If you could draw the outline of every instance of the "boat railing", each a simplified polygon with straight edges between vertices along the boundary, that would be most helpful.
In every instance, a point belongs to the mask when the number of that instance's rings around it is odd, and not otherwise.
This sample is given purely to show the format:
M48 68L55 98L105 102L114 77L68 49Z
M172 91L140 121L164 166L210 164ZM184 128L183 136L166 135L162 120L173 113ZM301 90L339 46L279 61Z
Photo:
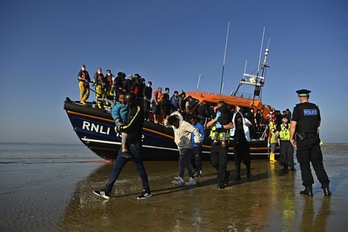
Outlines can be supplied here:
M252 100L253 98L253 94L240 92L235 93L235 91L231 91L233 92L229 95L234 96L247 99Z

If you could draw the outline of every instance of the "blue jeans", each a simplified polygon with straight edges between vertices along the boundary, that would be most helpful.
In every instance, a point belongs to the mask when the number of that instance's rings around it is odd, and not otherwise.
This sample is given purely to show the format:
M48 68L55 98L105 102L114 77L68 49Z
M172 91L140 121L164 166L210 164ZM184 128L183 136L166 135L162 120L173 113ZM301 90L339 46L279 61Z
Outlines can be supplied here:
M185 148L183 149L179 149L180 156L179 159L179 171L178 175L182 178L183 178L185 169L187 170L189 177L193 177L193 172L190 163L190 158L193 152L193 149L189 149Z
M143 188L146 192L150 193L150 189L149 186L147 173L143 164L142 156L141 151L141 147L142 147L141 143L137 143L135 144L130 144L127 148L129 153L132 157L133 163L134 163L134 167L138 173L140 177L142 182ZM113 187L115 182L117 179L121 171L127 162L128 161L127 159L122 157L122 155L121 157L122 149L120 148L110 177L108 183L106 184L105 191L107 193L111 193Z

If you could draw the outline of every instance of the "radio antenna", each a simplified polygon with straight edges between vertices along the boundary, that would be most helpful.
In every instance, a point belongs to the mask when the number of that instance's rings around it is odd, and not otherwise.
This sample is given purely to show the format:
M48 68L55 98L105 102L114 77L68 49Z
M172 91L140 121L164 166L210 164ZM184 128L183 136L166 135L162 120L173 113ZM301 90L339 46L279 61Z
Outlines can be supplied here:
M225 45L224 54L223 61L222 72L220 86L220 95L222 94L223 84L224 69L226 58L226 54L227 46L229 31L230 22L228 22L227 32L226 37Z

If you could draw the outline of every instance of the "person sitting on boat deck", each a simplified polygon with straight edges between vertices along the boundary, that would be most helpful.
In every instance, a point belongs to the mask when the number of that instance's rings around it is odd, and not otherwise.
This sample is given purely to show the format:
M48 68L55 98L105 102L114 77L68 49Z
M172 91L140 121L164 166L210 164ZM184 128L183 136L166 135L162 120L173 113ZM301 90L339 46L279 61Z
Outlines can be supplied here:
M226 131L228 131L221 126L224 125L228 124L228 123L230 119L230 111L226 103L222 101L219 101L216 107L216 116L217 122L215 125L215 130L213 143L216 144L220 138L221 142L221 146L225 147L226 145ZM219 139L219 135L221 132L222 136L221 135Z
M111 113L112 116L115 121L116 126L115 128L116 130L117 126L122 126L127 124L128 105L126 104L125 99L125 95L127 95L123 92L120 92L119 95L118 102L117 100L113 107ZM121 132L121 144L122 154L121 152L122 157L126 158L130 158L130 155L128 154L127 145L126 147L127 133L125 132Z
M152 197L149 184L148 179L147 173L143 163L142 150L142 137L144 121L144 113L136 98L133 93L127 93L125 97L125 101L129 107L128 118L128 124L121 126L117 126L117 132L125 132L128 134L127 139L127 145L130 156L131 155L135 170L137 171L141 179L143 191L136 199L146 199ZM122 150L120 149L117 157L114 164L111 174L107 183L105 187L101 189L92 191L97 195L102 197L106 199L110 198L112 189L120 173L128 161L129 160L121 156Z
M106 104L107 107L111 107L114 102L114 81L115 77L114 76L111 72L111 70L107 70L106 72L105 79L105 93L107 101Z
M212 142L211 146L210 155L211 165L216 169L217 173L218 183L217 188L220 189L224 189L228 184L230 173L227 169L228 157L228 144L229 146L228 139L225 147L222 146L220 141L216 143ZM215 137L215 126L217 122L217 118L215 118L211 120L206 124L206 127L211 129L209 137L213 140ZM232 129L233 125L231 121L231 120L226 124L221 126L228 131L226 136L229 136L229 129ZM219 136L221 139L222 133L220 131ZM222 103L225 104L225 102Z
M234 153L234 157L236 173L235 181L241 181L241 161L245 164L247 171L246 175L248 179L251 177L251 171L250 148L250 141L251 141L249 128L252 124L248 119L244 117L241 111L240 107L236 106L236 111L233 116L232 120L233 126L232 130L230 130L231 136L233 139Z
M192 136L191 140L193 145L193 153L191 156L190 161L191 165L195 171L194 174L195 177L201 177L202 175L202 145L203 144L194 142L194 135L192 132ZM188 121L197 129L201 136L201 140L204 141L205 137L205 131L203 125L199 122L197 117L194 115L189 115L188 117Z
M193 152L193 147L191 139L193 132L194 136L194 142L198 144L202 142L200 134L196 128L186 121L184 121L182 116L178 111L174 111L165 122L165 126L172 126L174 133L174 141L178 147L179 153L179 168L178 177L175 177L172 183L176 185L185 185L184 179L184 172L186 168L189 176L189 180L186 185L196 185L196 181L190 163L190 158Z
M98 108L104 108L103 100L105 95L105 90L104 92L105 84L105 79L101 68L98 68L95 74L94 75L93 79L95 87L95 91Z
M80 93L80 102L84 105L86 105L86 100L88 99L90 92L89 86L90 78L88 71L87 72L86 67L83 63L80 68L80 70L78 74L79 87Z
M145 120L149 120L149 116L150 104L152 96L152 82L150 81L148 81L147 85L144 87L143 92L144 104L144 108Z
M161 104L163 97L162 91L162 87L158 87L158 89L153 91L153 95L152 110L153 115L154 123L159 123L159 120L161 108Z
M284 167L283 168L284 172L287 172L289 166L291 169L291 171L296 171L294 167L294 148L290 141L290 124L288 121L287 115L285 114L282 119L282 124L276 128L279 135L278 138L278 144L280 145L280 149L279 164Z

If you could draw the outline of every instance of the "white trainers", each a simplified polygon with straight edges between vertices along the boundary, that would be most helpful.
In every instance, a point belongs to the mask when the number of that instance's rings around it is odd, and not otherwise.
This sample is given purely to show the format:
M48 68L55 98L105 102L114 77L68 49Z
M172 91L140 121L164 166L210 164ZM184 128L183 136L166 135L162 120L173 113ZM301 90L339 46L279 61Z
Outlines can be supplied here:
M152 197L152 194L149 192L147 192L144 190L141 195L140 194L137 198L138 200L141 199L146 199Z
M92 192L96 195L101 197L105 199L110 199L110 194L105 192L105 190L95 190Z
M172 182L173 184L178 185L184 185L185 184L184 180L180 177L178 176L177 178L176 176Z
M196 181L195 178L191 177L190 176L189 181L184 185L196 185Z

